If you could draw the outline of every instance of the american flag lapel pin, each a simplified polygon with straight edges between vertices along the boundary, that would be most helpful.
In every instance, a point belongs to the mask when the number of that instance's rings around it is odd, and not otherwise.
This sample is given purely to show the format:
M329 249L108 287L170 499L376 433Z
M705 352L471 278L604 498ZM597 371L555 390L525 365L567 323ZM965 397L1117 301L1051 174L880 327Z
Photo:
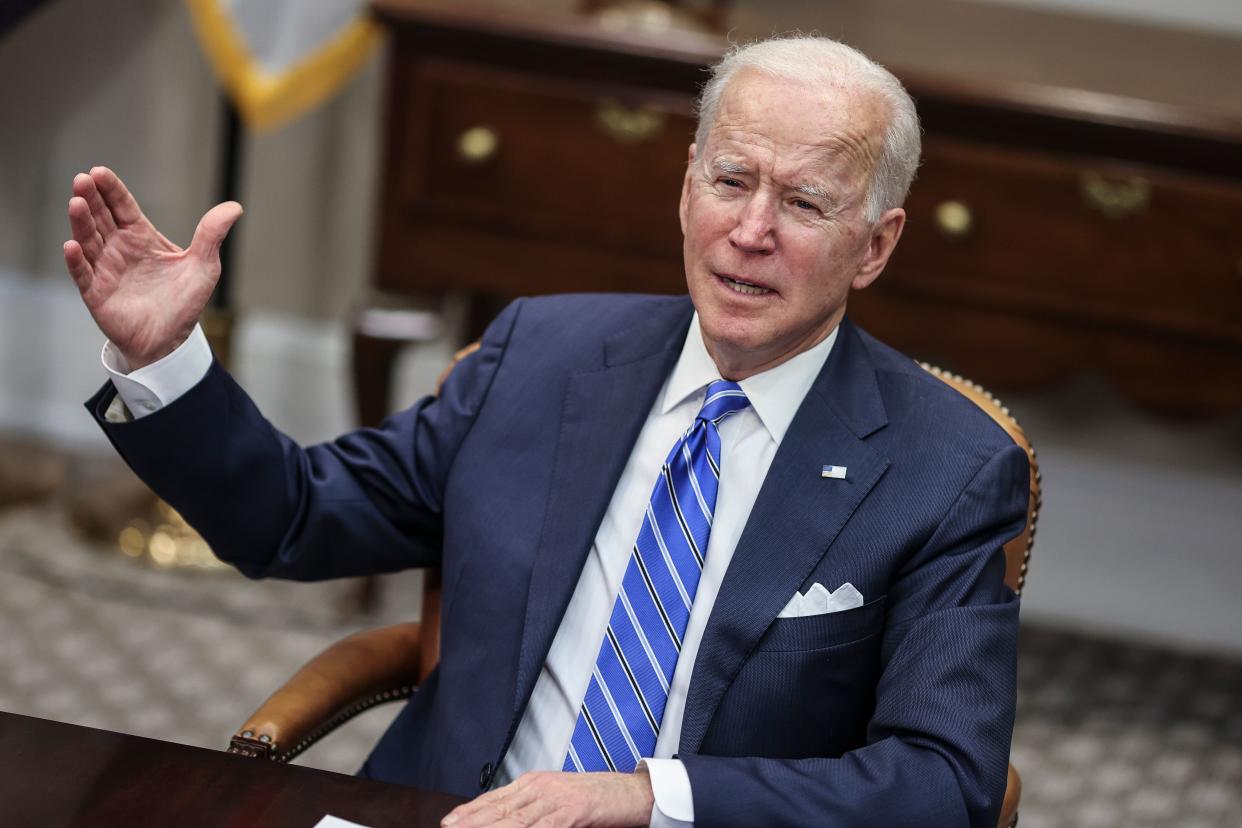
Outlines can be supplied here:
M845 479L847 472L847 466L823 465L821 473L821 478L841 479Z

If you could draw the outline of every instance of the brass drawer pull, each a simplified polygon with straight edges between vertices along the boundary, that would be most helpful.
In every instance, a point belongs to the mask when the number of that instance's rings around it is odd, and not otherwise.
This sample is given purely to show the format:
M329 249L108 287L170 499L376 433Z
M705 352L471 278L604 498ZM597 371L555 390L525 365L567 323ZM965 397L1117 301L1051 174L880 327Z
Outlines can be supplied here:
M974 222L972 210L964 202L957 200L947 200L936 206L935 217L937 228L942 235L950 240L959 241L967 239L971 234Z
M664 113L649 105L630 108L611 98L606 98L599 101L596 108L596 123L603 131L617 142L625 145L639 143L655 136L662 130L665 122Z
M476 126L463 131L457 140L457 152L459 159L467 164L474 165L482 164L495 156L499 148L499 138L495 131L485 126Z
M1095 171L1082 174L1081 183L1082 196L1086 204L1106 217L1113 220L1119 220L1144 213L1150 204L1151 196L1151 185L1147 180L1140 177L1133 177L1127 180L1109 180Z

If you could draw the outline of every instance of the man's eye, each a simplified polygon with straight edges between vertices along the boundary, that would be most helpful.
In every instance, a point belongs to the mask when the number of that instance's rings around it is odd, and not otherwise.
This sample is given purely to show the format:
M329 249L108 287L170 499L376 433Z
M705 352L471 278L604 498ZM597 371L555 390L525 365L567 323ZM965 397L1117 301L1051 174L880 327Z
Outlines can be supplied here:
M797 199L792 204L800 210L815 211L819 210L817 206L805 200Z
M720 183L731 188L738 188L742 186L742 183L737 179L728 177L719 179Z

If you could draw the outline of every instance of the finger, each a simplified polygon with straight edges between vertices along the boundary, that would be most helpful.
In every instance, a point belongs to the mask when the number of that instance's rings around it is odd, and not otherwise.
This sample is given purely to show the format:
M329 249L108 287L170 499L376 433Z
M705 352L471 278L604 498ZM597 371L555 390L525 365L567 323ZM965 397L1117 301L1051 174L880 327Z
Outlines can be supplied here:
M461 807L468 809L477 809L481 807L496 806L502 803L509 804L509 800L513 799L515 794L523 792L529 785L529 774L525 774L517 779L505 785L482 794ZM528 797L523 797L515 801L521 803L527 801Z
M511 818L518 824L524 826L549 825L553 824L550 819L558 809L558 805L546 800L535 799L529 802L511 814Z
M119 177L107 167L98 166L92 168L89 173L102 197L115 222L116 226L121 227L138 222L144 217L137 202Z
M206 260L210 260L218 255L219 248L233 225L243 213L243 207L233 200L215 206L205 214L199 223L188 251L190 255Z
M497 824L509 813L513 810L508 801L514 792L516 783L510 784L481 795L470 801L459 806L447 815L441 824L455 828L475 828Z
M85 256L93 263L103 252L103 243L86 200L79 196L75 196L70 199L68 206L68 214L73 240L80 245Z
M501 823L506 817L505 813L493 804L487 803L477 806L478 799L460 806L445 817L440 824L445 828L484 828L484 826L494 826Z
M105 238L116 228L111 212L107 207L92 177L85 173L79 173L73 180L73 193L85 199L95 221L97 229L101 236Z
M482 795L455 808L448 816L455 816L459 819L469 817L484 811L494 809L502 797L500 794L503 788Z
M80 291L84 293L88 290L93 280L93 270L87 261L80 245L76 240L65 241L63 248L64 256L68 272Z

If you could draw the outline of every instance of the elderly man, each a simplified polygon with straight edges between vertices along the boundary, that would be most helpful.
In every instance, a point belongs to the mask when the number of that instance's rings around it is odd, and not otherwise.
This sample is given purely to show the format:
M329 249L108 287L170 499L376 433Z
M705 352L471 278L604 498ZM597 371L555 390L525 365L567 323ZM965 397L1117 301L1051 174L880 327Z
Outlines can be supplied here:
M847 321L847 295L878 278L902 233L903 201L918 162L919 138L913 103L895 78L854 50L829 39L788 37L737 48L720 63L703 92L699 130L689 152L680 209L689 297L571 296L518 301L502 314L441 390L381 426L303 450L278 433L212 359L194 325L219 272L216 248L242 210L231 202L208 212L186 251L158 235L116 176L101 167L75 178L65 261L108 341L103 358L113 378L88 405L126 460L247 575L311 579L440 564L444 580L442 662L370 755L364 775L478 797L446 817L444 825L993 825L1000 806L1013 718L1017 601L1004 585L1002 544L1024 524L1028 470L1025 455L974 406Z

